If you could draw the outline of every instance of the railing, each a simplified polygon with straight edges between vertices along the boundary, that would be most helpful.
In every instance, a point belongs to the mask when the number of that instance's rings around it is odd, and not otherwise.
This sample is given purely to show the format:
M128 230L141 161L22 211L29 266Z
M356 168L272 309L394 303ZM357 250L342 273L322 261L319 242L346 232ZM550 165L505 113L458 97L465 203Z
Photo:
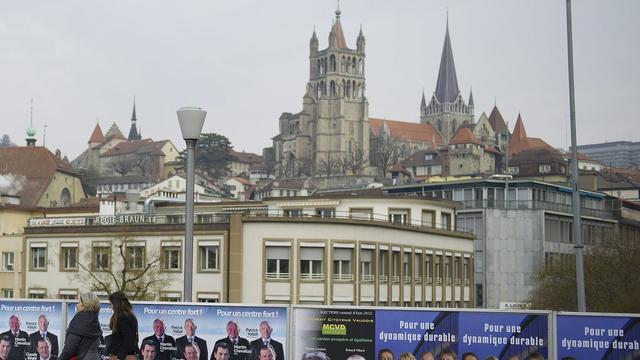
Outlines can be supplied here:
M324 274L308 273L301 273L300 275L300 279L303 280L324 280Z
M538 209L555 211L570 214L573 212L572 205L568 204L538 200L508 200L510 201L486 199L484 200L464 200L460 201L466 209L492 208L499 209ZM605 210L581 207L581 215L609 219L613 218L613 214L610 210Z
M459 227L455 228L450 224L446 223L444 224L440 223L432 224L431 222L423 224L422 219L408 219L404 222L398 221L390 221L387 214L363 213L353 213L346 211L334 211L331 217L324 214L319 214L304 212L305 211L292 213L287 209L269 209L267 213L253 214L245 214L251 218L283 218L290 219L294 221L304 221L311 219L329 222L335 219L358 221L377 223L384 223L399 227L418 229L434 229L454 231L466 233L472 233L471 229Z
M380 283L387 283L388 281L388 276L386 275L380 275L379 278Z
M282 273L274 272L276 273L271 272L267 272L266 274L266 278L269 279L290 279L290 274L288 273Z
M375 275L369 274L361 274L360 278L361 282L371 282L375 281Z
M406 285L407 284L411 283L411 276L403 276L403 281Z
M333 274L333 279L336 280L349 281L353 280L353 274Z
M392 283L399 283L400 281L400 276L396 275L392 275L391 278Z
M466 278L464 280L464 285L469 285L470 283L470 279Z
M433 278L431 277L425 277L425 283L428 284L432 284L433 280Z
M414 283L421 283L422 281L422 277L418 276L415 276L414 279Z

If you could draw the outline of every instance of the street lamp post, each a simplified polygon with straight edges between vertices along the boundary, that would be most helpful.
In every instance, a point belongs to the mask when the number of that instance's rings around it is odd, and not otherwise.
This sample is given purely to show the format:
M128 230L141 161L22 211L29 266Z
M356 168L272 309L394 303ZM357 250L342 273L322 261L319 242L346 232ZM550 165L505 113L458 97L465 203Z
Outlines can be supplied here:
M184 107L176 111L179 122L183 138L185 140L187 148L187 155L186 172L187 170L186 185L185 214L185 246L184 251L185 255L184 270L184 301L191 302L193 290L193 233L194 211L194 194L195 172L194 168L196 143L200 137L206 114L207 112L197 107Z

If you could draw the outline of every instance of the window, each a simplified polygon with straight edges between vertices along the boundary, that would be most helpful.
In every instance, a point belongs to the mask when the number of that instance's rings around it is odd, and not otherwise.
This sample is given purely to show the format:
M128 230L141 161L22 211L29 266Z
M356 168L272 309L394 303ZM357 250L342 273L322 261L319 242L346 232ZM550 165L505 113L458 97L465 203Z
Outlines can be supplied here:
M334 218L335 216L335 209L333 208L323 208L319 209L316 209L316 216L323 218Z
M214 294L199 294L197 297L197 301L203 303L217 303L219 302L219 298L218 295Z
M509 166L508 171L508 173L512 175L515 175L519 174L519 166Z
M425 254L425 283L427 284L431 284L433 280L432 275L432 254Z
M70 300L77 300L78 298L78 291L76 290L63 290L61 289L59 293L59 299Z
M460 271L460 259L459 257L455 257L454 260L453 276L454 276L456 286L461 284Z
M391 268L392 274L391 281L394 283L399 283L400 281L400 252L398 251L392 251L391 262Z
M103 270L109 269L110 265L110 260L111 248L106 246L93 246L93 268L98 271Z
M361 249L360 254L360 280L363 282L370 282L374 281L375 275L374 277L372 265L373 250L369 249Z
M353 280L352 265L352 249L342 248L334 248L333 253L333 280Z
M464 278L464 285L469 285L470 283L469 263L469 258L466 258L466 256L463 260L463 269L462 273Z
M2 271L14 271L15 259L15 253L13 252L3 252L2 255Z
M62 270L77 270L78 266L77 263L77 259L78 251L77 244L72 244L75 246L68 246L68 244L61 244L61 254Z
M169 302L180 302L181 300L181 294L176 292L161 292L160 295L160 301Z
M372 209L368 208L353 208L351 209L350 210L350 218L352 219L367 220L371 220L372 218Z
M219 270L219 246L211 244L203 244L201 243L199 247L200 265L200 271L215 271Z
M423 210L422 212L422 216L421 221L422 226L433 227L435 223L435 213L432 211L427 210Z
M442 255L436 255L435 258L435 276L436 284L441 284L442 282L442 272L441 267L442 259Z
M29 298L34 299L45 299L46 297L46 290L44 289L29 289L28 295L29 293Z
M162 254L163 256L163 270L170 271L181 270L181 248L178 246L163 246Z
M379 264L379 276L380 282L382 282L386 283L388 280L389 271L388 260L388 250L382 248L379 252L379 256L378 260Z
M288 244L285 246L266 246L266 279L290 279L290 248Z
M446 284L451 284L452 280L451 282L451 257L449 256L445 256L444 259L444 271Z
M450 230L451 228L451 214L449 213L442 212L441 215L441 221L440 219L441 226L443 229Z
M388 216L389 222L399 224L408 224L409 222L409 210L407 209L391 209L389 210L389 214Z
M42 270L46 269L46 247L32 247L31 250L31 265L32 269L37 270Z
M324 248L306 247L301 248L300 273L300 279L315 280L324 280L323 264L324 252Z
M544 174L546 173L550 173L551 171L551 165L549 164L540 164L539 167L539 172Z
M144 246L129 244L127 244L125 252L126 260L126 265L127 269L134 270L138 270L143 269L144 265Z
M303 212L302 209L285 209L284 212L284 217L301 217L303 216Z
M422 275L420 270L421 260L421 254L414 254L413 271L414 282L419 283L422 281Z
M0 297L5 298L12 298L14 297L14 293L13 289L3 288L1 291Z
M404 252L403 255L402 271L403 277L403 282L406 283L410 283L411 281L410 260L410 253Z

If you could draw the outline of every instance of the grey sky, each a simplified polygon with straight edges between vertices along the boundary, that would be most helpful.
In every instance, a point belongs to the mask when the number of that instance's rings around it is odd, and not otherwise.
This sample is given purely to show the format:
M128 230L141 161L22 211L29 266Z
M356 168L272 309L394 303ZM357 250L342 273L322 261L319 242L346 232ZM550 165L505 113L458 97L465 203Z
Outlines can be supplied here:
M115 121L127 135L133 99L136 95L138 122L144 136L158 140L169 138L180 148L184 147L174 111L181 106L200 105L208 111L204 131L221 133L229 138L236 149L260 153L277 133L279 113L300 111L308 73L309 40L315 25L321 48L325 48L337 2L328 0L128 1L8 1L0 5L0 134L5 133L22 146L29 117L29 98L34 97L34 123L41 146L43 124L47 124L46 145L51 149L59 148L72 159L82 152L98 117L104 132ZM565 0L425 1L342 0L341 19L349 48L353 48L361 23L367 43L366 78L370 117L418 122L420 98L423 87L428 97L434 91L444 36L447 10L458 81L465 98L473 87L476 117L491 111L495 100L511 129L521 111L529 137L542 137L554 146L567 148L569 143ZM638 139L638 99L640 43L640 1L615 1L573 0L574 47L579 143Z

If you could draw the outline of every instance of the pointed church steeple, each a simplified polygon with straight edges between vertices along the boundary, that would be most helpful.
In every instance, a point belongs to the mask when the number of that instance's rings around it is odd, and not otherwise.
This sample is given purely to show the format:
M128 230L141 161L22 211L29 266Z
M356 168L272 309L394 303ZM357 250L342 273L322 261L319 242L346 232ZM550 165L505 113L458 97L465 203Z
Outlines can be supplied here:
M318 39L316 35L315 26L314 27L314 28L311 39L310 40L310 55L313 56L318 53L319 44Z
M132 116L131 121L131 125L128 137L128 140L137 140L141 139L141 137L137 130L136 125L137 120L136 113L135 99L134 97Z
M447 18L447 22L445 38L443 48L438 76L435 93L437 100L441 103L453 103L460 92L458 85L454 61L450 39L448 23L448 16Z
M335 12L336 17L331 30L329 37L329 43L330 47L336 47L340 49L347 49L345 37L342 28L340 20L341 11L339 7L339 1L338 6Z
M421 108L426 108L427 105L425 96L424 89L423 89L421 101Z
M361 24L359 34L357 40L357 51L363 54L364 54L365 50L366 41L365 40L362 29L362 25Z
M470 92L468 104L471 108L472 107L474 106L474 101L472 89L471 88Z

